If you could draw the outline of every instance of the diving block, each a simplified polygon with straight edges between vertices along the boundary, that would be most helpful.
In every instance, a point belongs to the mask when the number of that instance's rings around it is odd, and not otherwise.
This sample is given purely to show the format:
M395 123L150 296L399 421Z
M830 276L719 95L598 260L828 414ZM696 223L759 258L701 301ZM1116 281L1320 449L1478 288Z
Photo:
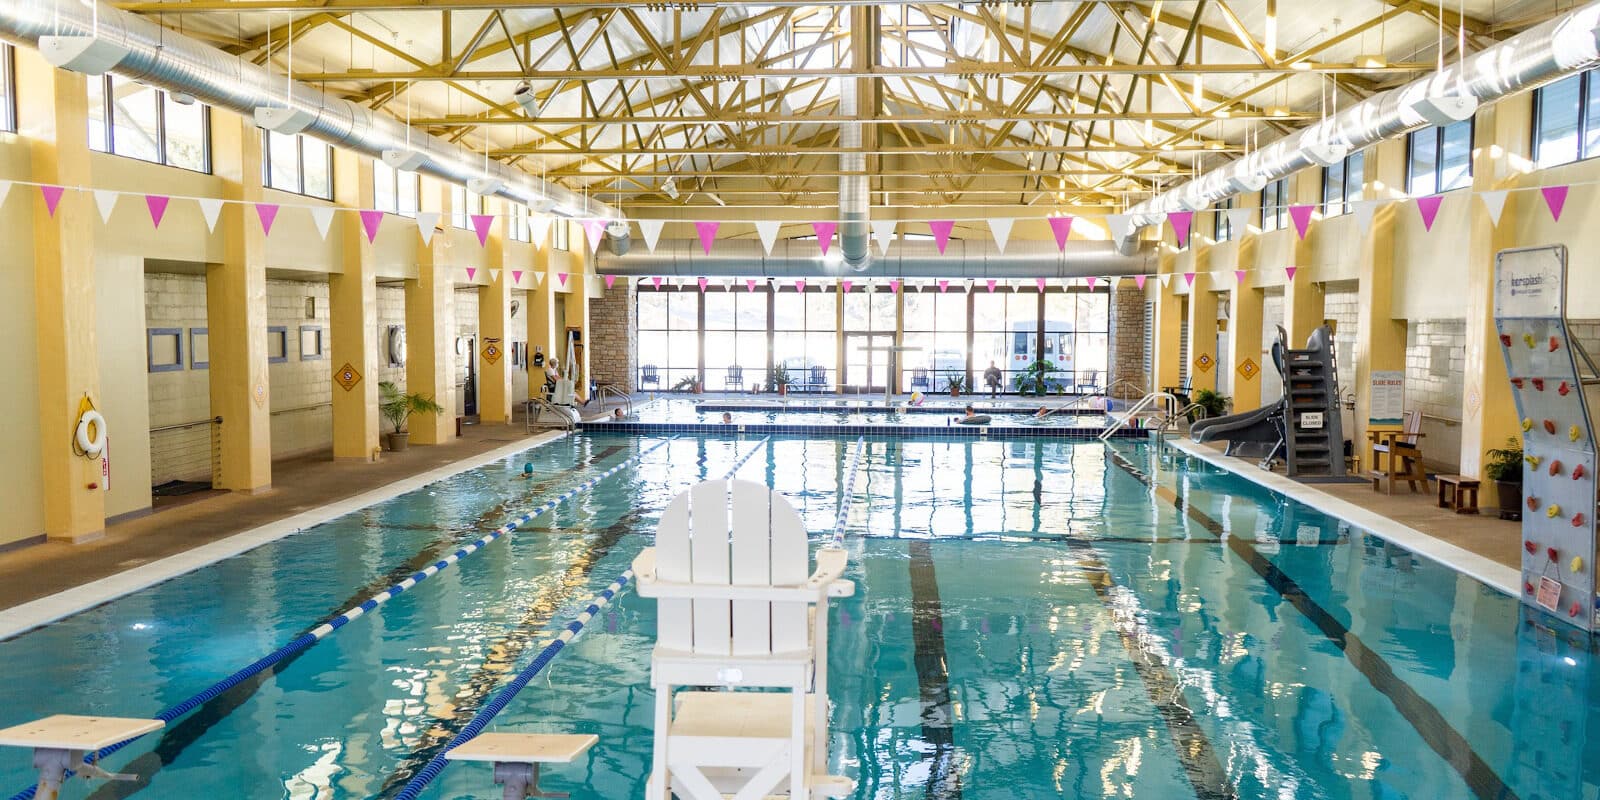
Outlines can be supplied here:
M33 749L33 766L40 771L35 797L39 800L56 800L69 770L87 779L93 778L128 781L136 780L136 775L109 773L93 763L85 762L85 756L106 747L161 729L166 723L153 719L55 715L30 722L0 730L0 747L19 747Z
M484 733L448 751L445 757L450 760L490 762L494 764L495 784L504 786L503 800L524 800L528 798L567 798L568 794L543 792L538 787L541 764L571 764L597 742L597 736L581 734L544 734Z

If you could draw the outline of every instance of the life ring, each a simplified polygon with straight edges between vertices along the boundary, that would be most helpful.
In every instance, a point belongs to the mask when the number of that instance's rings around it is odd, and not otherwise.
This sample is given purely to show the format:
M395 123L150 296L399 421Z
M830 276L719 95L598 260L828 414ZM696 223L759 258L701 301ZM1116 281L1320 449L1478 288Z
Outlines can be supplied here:
M98 458L104 450L107 432L106 422L102 415L92 408L83 412L79 417L76 428L75 441L78 448L88 458Z

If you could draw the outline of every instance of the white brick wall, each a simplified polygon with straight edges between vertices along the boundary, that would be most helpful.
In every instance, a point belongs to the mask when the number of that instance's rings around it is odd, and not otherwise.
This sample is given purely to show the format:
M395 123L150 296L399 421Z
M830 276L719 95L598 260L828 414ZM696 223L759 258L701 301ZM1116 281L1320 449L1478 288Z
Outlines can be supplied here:
M211 417L209 397L209 373L207 369L191 369L193 361L191 330L207 326L206 288L204 276L158 273L145 275L146 320L148 327L182 330L183 370L146 374L151 429L204 420ZM209 424L176 430L150 433L152 485L158 485L174 480L212 480L214 431Z
M1334 342L1342 390L1354 379L1357 360L1360 356L1358 350L1359 299L1358 281L1351 280L1324 283L1324 319L1335 320L1335 331Z
M332 390L331 333L329 329L328 288L326 283L282 280L267 280L268 326L284 326L287 330L287 361L269 365L269 373L272 416L271 420L273 457L277 458L329 449L332 442L331 394ZM303 324L321 326L324 332L324 355L320 359L303 360L300 355L300 328ZM306 297L316 298L315 319L307 319L306 312Z
M1411 320L1407 327L1405 404L1408 411L1422 411L1423 450L1426 463L1434 468L1452 471L1459 469L1460 423L1464 386L1466 325L1463 319Z

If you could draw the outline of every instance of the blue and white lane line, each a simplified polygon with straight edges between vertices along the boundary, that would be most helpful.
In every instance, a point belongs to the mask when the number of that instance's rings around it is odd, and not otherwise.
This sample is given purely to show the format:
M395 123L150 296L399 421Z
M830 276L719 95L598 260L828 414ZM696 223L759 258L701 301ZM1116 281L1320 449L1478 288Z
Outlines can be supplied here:
M631 568L626 570L602 592L506 686L500 690L468 724L438 753L395 795L395 800L415 800L442 772L447 765L449 752L482 733L488 725L543 668L582 631L585 625L632 581L634 574ZM732 480L735 474L768 442L770 437L764 437L747 453L739 458L725 475L724 480Z
M864 435L857 440L848 470L843 494L840 500L832 542L834 547L842 547L844 534L851 502L854 492L857 470L864 447Z
M154 718L170 723L246 680L282 661L312 646L335 631L490 543L514 531L520 526L549 511L648 455L677 437L670 437L638 453L585 482L550 500L399 583L340 614L186 700L159 713ZM120 750L141 737L135 737L109 746L85 757L86 762L103 758ZM37 788L31 786L11 796L9 800L32 800Z

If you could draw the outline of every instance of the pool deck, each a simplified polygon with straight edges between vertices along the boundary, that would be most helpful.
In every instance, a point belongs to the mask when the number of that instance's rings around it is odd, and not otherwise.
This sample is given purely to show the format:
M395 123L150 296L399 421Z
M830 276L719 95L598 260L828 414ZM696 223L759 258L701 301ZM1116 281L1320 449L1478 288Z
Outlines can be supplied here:
M520 421L512 425L466 425L461 437L441 446L416 446L401 452L386 452L378 463L335 462L325 453L274 462L272 489L260 494L217 492L108 525L104 536L83 544L49 541L0 554L0 639L293 533L340 515L560 436L544 430L529 436Z
M1517 522L1499 520L1493 510L1475 515L1462 515L1437 507L1433 491L1413 493L1403 489L1392 495L1373 491L1368 482L1302 484L1279 473L1261 470L1253 459L1226 457L1222 445L1194 443L1183 436L1167 439L1173 447L1288 496L1477 579L1514 597L1520 597L1520 528Z

